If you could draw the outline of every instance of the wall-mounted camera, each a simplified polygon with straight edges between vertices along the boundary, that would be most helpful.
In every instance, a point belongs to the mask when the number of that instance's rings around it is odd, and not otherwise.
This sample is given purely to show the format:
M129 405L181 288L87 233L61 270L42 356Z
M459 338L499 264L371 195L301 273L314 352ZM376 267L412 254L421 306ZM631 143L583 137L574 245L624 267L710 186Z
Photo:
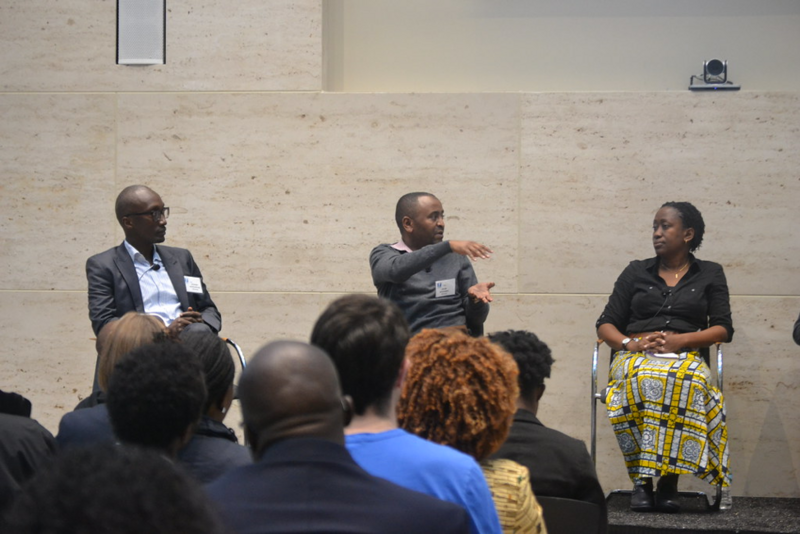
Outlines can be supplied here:
M732 84L727 78L727 61L723 61L718 59L713 59L703 62L703 76L693 75L690 78L689 90L739 90L741 86ZM698 83L695 83L697 79Z

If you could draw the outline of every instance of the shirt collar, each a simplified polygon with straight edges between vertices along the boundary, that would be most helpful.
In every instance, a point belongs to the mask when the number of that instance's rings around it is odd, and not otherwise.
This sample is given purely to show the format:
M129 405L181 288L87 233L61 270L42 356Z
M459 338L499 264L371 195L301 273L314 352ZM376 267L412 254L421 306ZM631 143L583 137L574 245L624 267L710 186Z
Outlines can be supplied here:
M413 252L407 244L401 239L401 240L390 246L393 248L399 251L404 252L409 252L407 253Z
M124 245L133 262L135 263L141 258L140 262L148 262L141 253L126 240L124 240ZM163 264L163 263L158 252L157 246L158 245L154 244L153 263Z
M658 277L658 271L660 263L658 256L645 260L645 269L655 276ZM689 260L690 264L687 272L691 272L695 271L699 269L698 261L691 252L689 255Z
M540 426L544 426L532 412L528 410L522 408L518 408L514 416L514 422L519 421L536 424Z

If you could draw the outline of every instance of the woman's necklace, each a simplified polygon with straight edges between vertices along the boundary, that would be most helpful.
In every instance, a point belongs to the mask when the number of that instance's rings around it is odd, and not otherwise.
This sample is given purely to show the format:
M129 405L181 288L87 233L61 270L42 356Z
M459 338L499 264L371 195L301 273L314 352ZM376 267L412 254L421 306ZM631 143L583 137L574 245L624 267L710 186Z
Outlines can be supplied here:
M690 261L688 259L687 262L682 266L676 270L674 269L669 268L663 264L661 266L665 271L670 272L674 272L675 279L679 278L680 273L689 265Z

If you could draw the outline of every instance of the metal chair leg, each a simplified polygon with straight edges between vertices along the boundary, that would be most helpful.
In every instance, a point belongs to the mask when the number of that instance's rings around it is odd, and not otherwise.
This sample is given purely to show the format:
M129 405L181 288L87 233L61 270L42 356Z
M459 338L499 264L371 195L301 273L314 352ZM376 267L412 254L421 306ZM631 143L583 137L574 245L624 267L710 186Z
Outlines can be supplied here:
M223 338L223 340L234 348L237 354L242 370L244 370L247 364L242 351L238 345L234 341L229 338Z
M597 403L598 398L597 391L597 368L599 348L601 343L598 339L593 352L591 374L591 433L590 452L593 463L596 467L596 447Z

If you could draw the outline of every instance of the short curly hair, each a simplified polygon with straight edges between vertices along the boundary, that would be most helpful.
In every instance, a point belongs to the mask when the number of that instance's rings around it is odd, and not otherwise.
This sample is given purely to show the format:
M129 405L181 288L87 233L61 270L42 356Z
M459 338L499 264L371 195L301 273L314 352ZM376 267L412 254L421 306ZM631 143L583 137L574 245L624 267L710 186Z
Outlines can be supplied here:
M111 376L108 390L107 407L114 434L123 442L161 450L167 450L175 439L183 436L201 417L207 394L202 367L197 357L187 348L174 342L140 346L123 357L117 364Z
M471 456L479 461L485 459L499 448L507 437L518 394L517 367L511 356L486 338L473 338L461 332L447 332L440 330L424 330L411 339L406 353L410 360L410 367L398 407L398 423L407 431L434 442L451 446Z
M158 534L222 534L225 530L214 512L213 506L203 489L178 466L169 462L159 452L135 447L104 444L73 449L61 455L45 468L39 470L34 477L23 489L6 514L7 532L61 534L83 532L112 532L116 534L137 534L143 532Z
M673 201L664 203L661 207L669 207L675 209L678 213L681 219L684 229L690 228L694 229L694 237L689 244L689 251L693 252L700 248L703 240L705 226L703 218L700 212L695 206L688 202L678 202Z
M489 339L500 346L512 355L519 369L519 376L518 381L520 389L520 396L524 399L530 401L534 400L535 389L544 384L545 378L549 378L551 373L551 367L554 362L550 348L532 332L517 330L509 330L501 332L496 332L488 335Z

